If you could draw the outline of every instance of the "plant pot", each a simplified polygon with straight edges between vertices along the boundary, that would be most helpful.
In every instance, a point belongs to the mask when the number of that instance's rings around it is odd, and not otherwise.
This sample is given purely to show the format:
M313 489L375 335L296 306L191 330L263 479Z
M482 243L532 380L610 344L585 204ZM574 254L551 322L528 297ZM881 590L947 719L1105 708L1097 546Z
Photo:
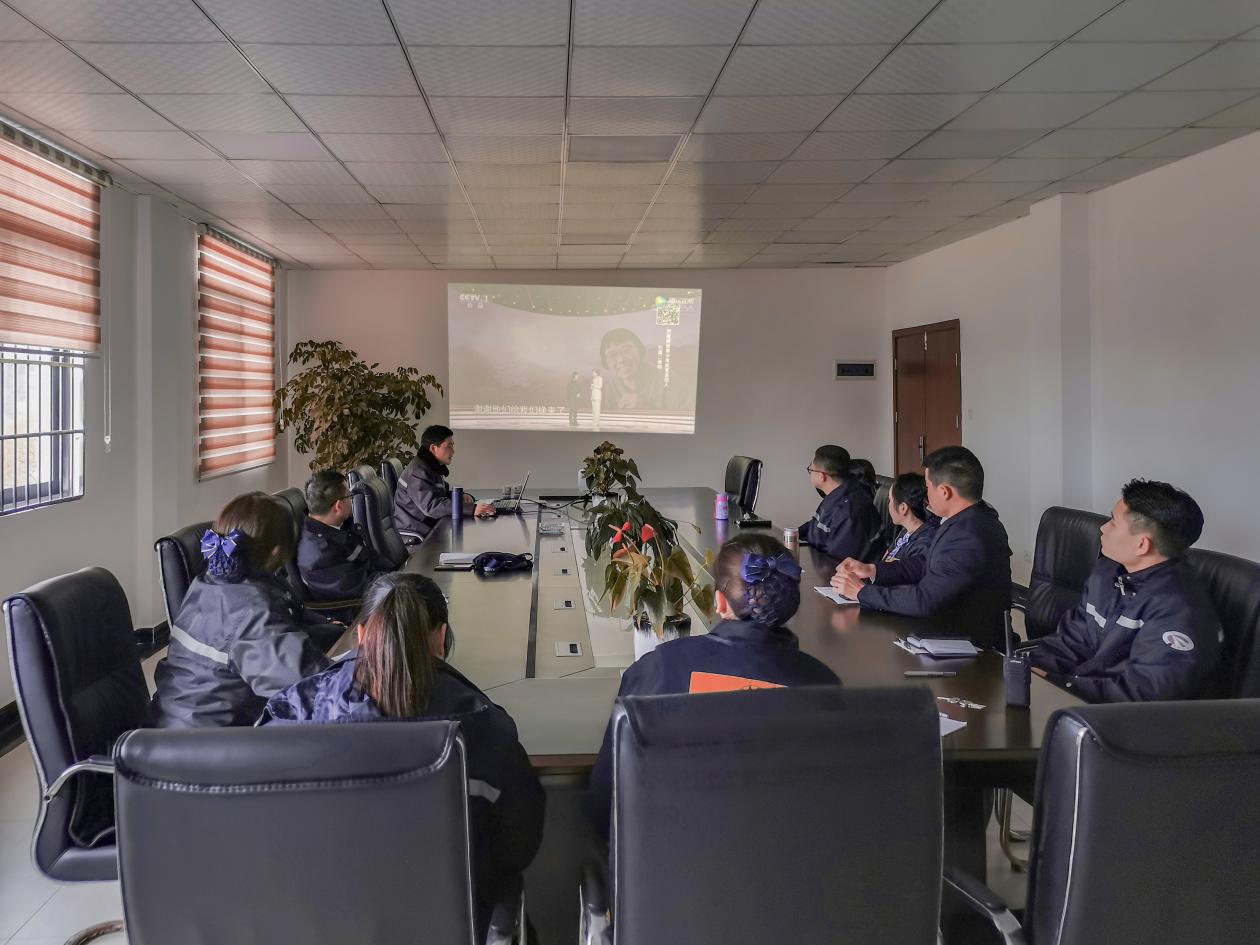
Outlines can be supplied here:
M690 636L692 622L690 616L686 614L673 615L666 617L662 634L658 635L652 627L648 615L641 612L634 616L634 654L636 660L655 649L661 643Z

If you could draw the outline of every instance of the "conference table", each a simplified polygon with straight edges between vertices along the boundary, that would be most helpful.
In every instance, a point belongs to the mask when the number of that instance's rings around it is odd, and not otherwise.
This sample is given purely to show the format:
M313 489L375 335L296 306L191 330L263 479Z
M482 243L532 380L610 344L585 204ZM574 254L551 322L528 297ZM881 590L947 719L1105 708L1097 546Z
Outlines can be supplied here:
M519 514L443 520L411 555L404 569L433 576L447 597L455 642L449 661L514 717L524 746L541 775L580 783L593 765L624 667L632 661L635 632L627 619L604 613L602 573L584 554L584 506L573 497L542 489L529 492ZM838 604L813 590L828 583L837 561L805 546L798 556L803 570L801 607L788 626L799 637L801 648L831 667L846 686L927 686L938 698L940 712L967 725L943 737L947 862L983 878L991 789L1004 787L1031 792L1045 722L1055 710L1080 703L1076 698L1034 675L1029 708L1006 707L1001 654L989 650L971 659L941 660L911 654L893 642L909 634L966 628L940 628L928 622ZM695 563L741 530L733 521L714 520L714 491L707 488L657 488L642 492L663 514L679 522L678 537ZM438 569L443 553L493 551L534 554L531 571L492 575ZM940 678L905 677L910 670L946 670L958 675ZM707 632L706 620L696 614L692 633ZM954 699L984 707L964 707Z

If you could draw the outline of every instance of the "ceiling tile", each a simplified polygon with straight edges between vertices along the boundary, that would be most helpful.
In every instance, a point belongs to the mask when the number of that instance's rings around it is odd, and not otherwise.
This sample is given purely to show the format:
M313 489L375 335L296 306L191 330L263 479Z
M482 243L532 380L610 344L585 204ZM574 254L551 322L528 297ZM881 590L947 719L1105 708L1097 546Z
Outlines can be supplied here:
M444 160L446 156L437 134L414 135L408 134L335 134L322 134L323 141L336 157L344 161L383 162L436 162Z
M566 166L564 181L566 185L622 187L660 184L669 166L665 164L622 164L578 163Z
M1018 93L997 92L988 96L949 123L949 130L1052 129L1071 122L1114 99L1115 93Z
M26 18L7 6L0 6L0 37L7 41L41 41L49 39L48 34L36 26L32 25ZM38 11L44 4L33 4L26 5L16 1L12 6L18 9L26 9L38 18Z
M160 132L108 132L83 130L76 133L76 138L88 147L108 157L116 159L191 160L212 158L215 154L188 135L180 131Z
M1171 158L1134 158L1122 157L1103 162L1070 177L1070 181L1116 182L1147 172L1170 162Z
M230 159L282 161L315 161L331 158L323 146L310 133L254 133L204 132L200 135L206 142Z
M569 0L514 0L506 4L499 0L390 0L389 8L405 41L410 44L437 46L530 46L565 45L568 36Z
M745 134L695 134L689 138L680 159L690 162L713 161L755 161L780 160L790 155L807 136L803 133L749 133Z
M70 52L55 43L45 42L0 42L0 92L95 93L118 93L118 87Z
M754 190L753 185L709 185L701 186L679 185L670 183L661 189L657 202L663 204L673 203L697 205L705 203L738 202L745 200Z
M784 227L793 226L797 222L813 212L809 204L790 204L786 205L766 204L744 204L735 208L730 215L733 219L784 220L793 220L793 223L783 223Z
M948 157L971 158L995 158L1003 156L1032 141L1045 133L1045 129L1029 130L964 131L944 130L932 134L906 153L907 158L937 158Z
M652 215L658 219L672 218L681 221L686 221L690 226L701 220L724 217L736 208L736 202L694 204L659 202L652 208ZM794 212L801 213L799 208Z
M481 98L471 97L449 98L439 97L431 99L434 115L441 130L447 134L483 134L504 135L527 134L561 134L564 124L564 99L560 97L537 97L525 98L497 97Z
M937 0L886 0L873 4L865 0L761 0L741 42L747 44L809 44L897 43L934 5Z
M23 113L36 122L65 131L89 130L108 131L176 131L170 123L152 110L128 95L48 93L30 93L12 92L1 96L4 104Z
M568 131L572 134L659 134L682 133L688 131L699 112L704 97L665 97L573 98L569 102Z
M135 93L212 93L227 94L268 92L267 87L229 43L147 43L74 43L73 49L115 81Z
M571 220L632 219L638 220L642 218L647 209L647 203L641 204L607 204L603 205L585 204L566 204L564 210L565 226Z
M1022 92L1124 91L1133 89L1173 69L1209 48L1207 43L1083 43L1069 42L1059 46L1004 85L1004 91Z
M861 231L866 227L849 224L845 226L846 221L828 220L806 220L805 223L815 223L815 228L807 229L803 226L783 233L776 241L781 244L807 244L822 241L838 243Z
M482 226L483 231L489 236L494 235L555 234L558 224L557 220L545 221L535 221L523 220L521 221L486 221Z
M242 47L245 54L280 92L335 95L410 95L416 93L416 86L401 50L392 46L282 45L250 44Z
M234 166L243 174L265 186L271 184L307 185L314 186L345 186L354 185L355 181L341 165L331 161L310 162L282 160L243 160L234 162Z
M463 203L464 199L458 189L439 186L372 185L366 187L367 192L374 198L384 203L429 204L453 202Z
M574 49L570 94L577 96L692 96L708 94L727 54L727 48L711 46L693 47L589 47Z
M1116 0L994 0L949 0L938 6L908 38L910 43L973 43L1059 41L1072 35L1115 4Z
M1065 158L1007 158L997 162L975 175L974 182L1012 182L1053 181L1076 173L1097 162L1094 158L1069 159Z
M989 158L958 158L943 160L893 160L870 179L874 183L959 181L968 177L992 162Z
M1019 197L1037 187L1037 183L1019 182L964 182L951 185L934 194L934 198L943 202L988 200L1005 201Z
M891 203L926 200L942 191L944 185L933 183L864 183L856 186L841 199L846 203Z
M249 183L239 171L226 161L217 158L195 161L155 160L147 157L140 159L123 161L123 165L144 178L164 184L195 182L207 186L220 184L239 185ZM262 192L254 188L258 196L262 199Z
M318 205L313 207L298 207L299 211L315 221L320 228L326 232L334 234L375 233L398 232L400 228L394 220L376 220L348 219L332 217L314 217L310 211L323 213L325 209ZM332 208L343 210L354 209L354 206L340 206Z
M863 180L876 171L886 163L884 159L861 160L809 161L796 160L785 162L767 179L771 183L855 183Z
M459 171L462 181L467 185L497 186L501 187L516 186L534 186L557 185L561 184L560 163L545 163L526 165L494 164L466 164L460 166Z
M565 47L411 47L412 60L425 91L431 96L564 96L567 59Z
M332 2L260 2L256 0L197 0L208 15L238 43L344 44L391 44L397 41L384 7L378 0L336 0Z
M388 216L381 207L374 203L341 204L331 203L294 203L292 208L303 216L315 221L360 221L383 220ZM378 232L391 232L391 227L383 227L376 230Z
M828 160L865 159L883 157L895 157L924 137L924 133L917 131L898 131L894 132L821 132L810 136L792 157L801 160Z
M504 219L508 220L529 219L554 219L559 217L559 208L557 203L547 204L481 204L476 207L477 216L483 220Z
M562 136L556 135L478 136L452 135L447 137L447 145L455 162L486 163L534 163L555 162L560 160Z
M1192 124L1248 97L1252 92L1244 90L1230 91L1134 92L1120 98L1076 122L1075 128L1169 128Z
M374 199L359 185L337 186L301 184L271 184L266 187L276 198L290 204L318 202L328 204L358 204L375 203Z
M632 4L617 0L582 0L574 6L573 38L577 46L731 45L735 42L752 6L751 0L637 0Z
M678 135L630 136L579 136L571 135L567 138L569 147L568 160L592 162L664 162L671 159L680 139Z
M825 203L839 198L851 188L846 184L784 184L769 183L759 186L747 199L747 203Z
M416 95L382 97L338 95L311 96L293 95L285 97L301 117L317 132L364 133L428 133L436 130L422 98Z
M1221 45L1210 52L1151 83L1147 90L1246 89L1260 88L1260 42L1233 42Z
M669 183L690 185L719 184L758 183L764 180L779 165L773 161L750 162L736 161L724 162L678 162L669 178Z
M850 95L823 124L820 131L861 131L934 130L980 99L980 95L973 93L946 95L924 94L902 95L876 95L860 94Z
M563 224L562 242L574 244L603 244L625 243L638 224L638 219L628 220L566 220Z
M213 42L222 40L222 36L197 8L184 0L127 0L123 2L107 2L85 3L80 0L11 0L9 5L25 14L49 32L64 41L142 42ZM2 35L10 36L7 30Z
M1062 129L1044 137L1018 152L1018 157L1045 157L1054 158L1077 157L1111 157L1123 153L1163 135L1170 129L1123 129L1119 130L1095 129Z
M1215 146L1249 133L1249 129L1233 128L1183 128L1142 147L1129 151L1128 155L1132 157L1184 157Z
M905 93L986 92L998 86L1050 49L1048 44L1041 43L995 44L920 45L903 45L893 52L861 86L861 91L868 93Z
M905 234L920 234L919 238L962 222L962 218L931 218L909 217L895 217L880 221L870 229L875 232L891 232Z
M826 207L813 219L817 221L843 219L867 219L888 217L900 213L908 204L904 202L882 202L870 200L853 201L843 198L838 202ZM812 221L806 221L802 228L812 225ZM847 199L852 194L846 194Z
M449 201L445 204L422 204L418 205L402 204L388 204L384 209L390 217L398 221L421 220L473 220L473 212L465 201Z
M248 133L275 132L299 132L305 129L280 97L270 94L248 94L228 95L206 94L150 94L144 96L144 100L180 127L194 132L213 131Z
M364 185L442 185L450 182L450 165L446 162L421 163L409 162L386 162L382 163L362 162L351 162L346 165L351 174Z
M1187 3L1182 0L1126 0L1083 31L1077 38L1090 41L1224 40L1252 27L1260 20L1255 0L1215 0L1209 3Z
M1260 95L1233 107L1213 115L1209 118L1196 122L1199 126L1210 127L1227 127L1260 128Z
M557 186L539 186L537 187L468 187L468 194L475 204L534 204L559 203L561 188Z
M714 97L709 100L696 124L695 132L707 133L798 131L813 131L840 102L842 95L827 96L778 96Z
M740 46L734 52L716 88L716 94L724 96L791 95L817 95L842 94L851 91L888 51L888 46L797 46Z
M557 260L556 255L494 255L495 266L499 268L523 268L527 269L546 268L556 268Z

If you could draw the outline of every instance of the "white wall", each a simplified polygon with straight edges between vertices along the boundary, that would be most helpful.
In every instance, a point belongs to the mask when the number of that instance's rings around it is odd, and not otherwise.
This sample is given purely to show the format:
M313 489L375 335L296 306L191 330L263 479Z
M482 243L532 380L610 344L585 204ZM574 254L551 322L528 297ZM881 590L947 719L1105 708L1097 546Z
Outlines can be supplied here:
M447 379L447 283L463 281L699 287L703 295L696 433L691 436L622 433L611 437L637 460L647 485L720 485L728 457L742 453L762 458L766 465L759 510L778 524L797 524L809 516L817 502L804 471L817 445L834 441L886 471L891 462L891 410L886 397L890 345L881 321L883 270L601 271L462 273L414 271L373 272L296 270L289 273L289 344L307 338L340 340L384 369L406 364ZM534 483L573 491L580 462L603 434L467 431L459 433L452 479L469 487L495 487L521 479L528 468ZM878 377L872 381L834 381L834 362L839 359L876 359ZM448 404L441 398L427 419L445 423ZM300 479L305 463L294 456L291 475Z

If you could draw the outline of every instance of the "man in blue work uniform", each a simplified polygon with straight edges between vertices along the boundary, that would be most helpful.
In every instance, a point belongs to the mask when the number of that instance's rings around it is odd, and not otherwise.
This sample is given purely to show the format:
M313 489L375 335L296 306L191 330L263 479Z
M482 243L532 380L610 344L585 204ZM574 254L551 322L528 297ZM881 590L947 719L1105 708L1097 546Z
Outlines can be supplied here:
M931 618L934 628L947 633L969 636L975 645L1002 648L1004 641L1005 615L1011 605L1010 541L996 511L983 500L984 468L972 451L958 445L936 450L924 459L928 508L942 519L927 554L890 563L865 564L855 559L846 559L831 580L832 586L865 607L914 617Z
M297 549L297 565L303 581L316 601L360 599L376 574L390 570L389 564L375 553L356 524L350 520L352 506L348 484L344 475L336 470L323 470L312 475L304 487L308 513L304 521Z
M395 527L424 539L441 519L451 517L452 491L447 479L455 451L454 431L444 425L431 425L422 432L419 451L399 478L394 500L393 513ZM483 517L494 516L494 508L491 504L478 502L466 492L463 497L464 511Z
M1089 577L1081 603L1062 617L1055 632L1041 640L1031 654L1034 671L1090 702L1138 701L1188 699L1200 694L1213 677L1219 663L1222 628L1207 591L1184 557L1202 532L1203 516L1198 504L1187 494L1166 483L1138 479L1126 483L1109 519L1102 527L1102 556Z
M836 558L842 559L860 556L880 526L879 514L874 506L871 494L851 474L851 461L848 451L837 445L824 445L817 449L811 462L807 467L811 482L822 499L813 517L799 528L800 540Z

